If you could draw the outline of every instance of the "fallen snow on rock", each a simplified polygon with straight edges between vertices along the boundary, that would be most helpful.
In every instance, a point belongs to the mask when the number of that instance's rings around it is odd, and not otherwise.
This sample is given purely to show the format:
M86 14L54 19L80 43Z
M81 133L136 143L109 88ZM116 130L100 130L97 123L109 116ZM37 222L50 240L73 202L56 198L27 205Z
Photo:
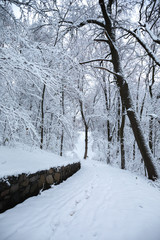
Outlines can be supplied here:
M0 214L0 239L3 240L38 240L121 240L160 240L160 191L150 185L148 181L127 171L116 169L99 162L86 160L82 162L82 168L74 175L61 184L56 186L47 191L43 192L39 196L31 198L4 213Z
M44 151L45 150L36 149L32 151L28 151L21 148L16 148L0 147L0 178L4 177L5 176L17 175L23 173L34 173L40 170L45 170L50 168L51 167L65 166L74 162L78 162L78 158L76 159L67 158L61 157L50 152Z

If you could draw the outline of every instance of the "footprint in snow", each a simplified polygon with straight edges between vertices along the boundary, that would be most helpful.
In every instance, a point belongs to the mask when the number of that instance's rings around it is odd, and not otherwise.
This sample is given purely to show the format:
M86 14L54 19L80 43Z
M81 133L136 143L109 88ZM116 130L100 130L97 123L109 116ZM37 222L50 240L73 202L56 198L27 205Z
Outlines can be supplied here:
M88 190L85 190L85 199L89 199L90 195L88 194Z
M56 221L58 222L56 222L52 225L51 226L52 231L55 232L57 228L60 224L60 222Z
M97 235L96 231L93 235L93 237L96 237Z
M78 205L80 202L80 200L76 200L75 203L75 205Z
M71 211L69 215L72 216L75 214L75 211L72 211L72 213Z

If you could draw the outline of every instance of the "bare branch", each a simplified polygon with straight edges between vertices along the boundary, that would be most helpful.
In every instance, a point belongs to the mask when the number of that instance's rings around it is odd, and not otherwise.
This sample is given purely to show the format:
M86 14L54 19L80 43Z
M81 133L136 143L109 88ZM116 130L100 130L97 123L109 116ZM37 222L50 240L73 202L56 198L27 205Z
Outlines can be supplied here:
M94 60L90 60L85 62L80 62L81 65L93 62L101 61L101 62L105 61L106 62L112 62L112 60L102 59L92 59Z
M102 67L95 67L93 68L104 70L116 76L117 77L122 77L122 75L114 72L106 68Z
M154 42L158 44L160 44L160 39L156 38L158 37L154 35L148 27L149 26L145 26L145 29L146 31Z
M160 60L158 59L157 58L152 50L149 48L148 47L138 35L135 31L132 31L122 27L119 27L124 30L133 36L144 49L152 60L159 66L160 66Z
M147 115L155 119L160 123L160 117L159 117L155 114L149 114Z
M109 43L108 40L104 39L94 39L94 41L99 42L104 42Z
M113 41L115 41L115 37L113 32L112 30L112 26L111 21L109 17L106 9L104 0L99 0L99 4L101 8L102 13L105 21L105 28L108 33L108 34ZM110 1L110 4L108 6L109 11L111 12L111 9L110 9L113 2L114 1Z
M64 20L59 22L60 23L66 23L73 24L71 25L75 28L79 28L85 26L87 24L95 24L103 28L105 28L105 25L101 22L94 19L89 19L85 21L80 23L81 24L75 25L73 25L75 24L71 21Z

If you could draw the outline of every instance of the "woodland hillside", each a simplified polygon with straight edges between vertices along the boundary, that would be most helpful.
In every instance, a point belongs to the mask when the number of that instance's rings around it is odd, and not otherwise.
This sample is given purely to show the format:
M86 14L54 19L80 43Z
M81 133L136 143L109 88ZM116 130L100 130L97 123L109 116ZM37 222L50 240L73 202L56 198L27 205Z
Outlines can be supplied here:
M92 149L97 160L145 175L154 181L158 176L160 165L160 47L160 2L155 0L107 0L51 0L0 0L0 145L13 147L21 145L40 148L62 156L73 149L77 140L79 131L85 131L84 143L85 147L84 158L88 158L88 143L92 135Z

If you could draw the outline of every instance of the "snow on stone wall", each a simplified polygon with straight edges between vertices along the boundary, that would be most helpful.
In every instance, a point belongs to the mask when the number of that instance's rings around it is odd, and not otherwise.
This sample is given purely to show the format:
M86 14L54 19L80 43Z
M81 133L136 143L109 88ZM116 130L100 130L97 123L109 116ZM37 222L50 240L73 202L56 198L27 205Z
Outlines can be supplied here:
M11 208L27 199L27 198L38 195L40 192L50 188L52 184L58 184L65 180L69 177L71 176L80 169L80 162L76 162L78 163L69 164L66 166L50 168L49 170L43 170L29 175L25 173L20 174L17 176L9 176L4 178L0 178L0 213L4 212L6 210Z

